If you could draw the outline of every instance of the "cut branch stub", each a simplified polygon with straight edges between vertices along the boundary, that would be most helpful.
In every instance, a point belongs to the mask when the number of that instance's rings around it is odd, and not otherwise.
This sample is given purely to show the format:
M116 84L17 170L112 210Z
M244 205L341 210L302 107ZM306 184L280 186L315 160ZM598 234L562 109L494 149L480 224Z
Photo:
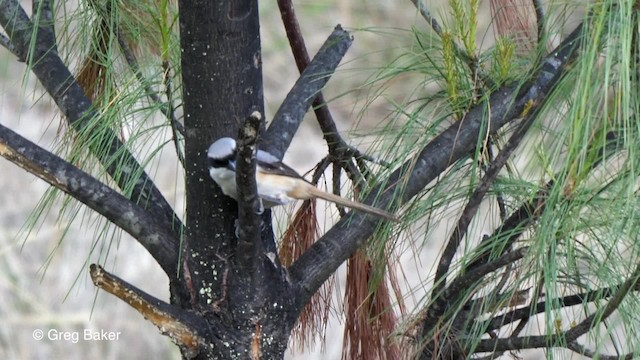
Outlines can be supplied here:
M236 171L236 180L238 195L238 254L241 265L249 267L253 265L257 265L255 259L259 258L263 250L262 243L260 236L260 217L256 215L261 204L257 194L256 173L256 145L259 135L259 133L262 117L259 111L254 111L246 120L240 128L236 144L237 148Z
M99 265L93 264L90 267L90 274L94 285L117 297L136 310L146 319L155 325L164 334L168 336L187 353L196 356L200 349L205 343L204 339L196 329L207 328L204 319L193 317L186 318L182 313L184 310L174 307L157 299L114 275L107 272Z

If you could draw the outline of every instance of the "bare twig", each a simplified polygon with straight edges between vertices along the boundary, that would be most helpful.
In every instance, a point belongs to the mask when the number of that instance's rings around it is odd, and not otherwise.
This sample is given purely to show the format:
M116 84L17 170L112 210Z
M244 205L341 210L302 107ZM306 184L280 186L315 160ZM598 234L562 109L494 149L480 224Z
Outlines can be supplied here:
M496 200L498 207L500 220L502 221L506 220L507 216L507 209L504 197L501 191L496 192ZM492 146L495 142L495 136L489 137L488 143L486 147L487 154L490 162L493 162L495 159ZM485 173L488 171L486 163L483 163L482 168ZM509 170L508 164L506 169Z
M332 189L332 190L335 195L341 196L341 181L342 169L338 163L334 162L333 165ZM344 207L336 204L338 210L341 217L344 217L346 214Z
M581 355L591 358L601 360L631 360L637 358L637 353L632 352L627 354L617 355L606 355L601 353L597 353L593 351L588 349L584 346L575 341L570 342L566 345L567 349L571 350Z
M315 167L314 174L313 172L311 183L315 185L319 182L320 178L324 175L324 172L328 167L331 163L329 155L321 159L320 161Z
M492 352L519 351L527 349L548 348L561 348L563 347L571 349L568 345L567 337L563 334L553 334L551 335L528 336L491 339L484 339L479 341L474 347L474 352L478 353L487 352ZM615 357L608 357L605 359L622 359L616 355ZM625 355L624 359L633 359L633 356Z
M355 187L361 191L367 188L367 183L366 179L367 175L370 175L370 172L366 171L362 171L362 169L354 164L353 160L349 159L348 160L340 162L340 166L345 170L345 172ZM357 164L362 164L366 170L366 164L360 159L354 158Z
M438 22L428 9L425 4L423 0L411 0L425 20L426 20L434 31L439 37L443 37L443 32L442 28ZM462 53L462 49L459 49L461 53Z
M628 279L619 287L601 289L582 294L573 295L559 299L559 306L565 307L612 297L604 307L600 307L585 319L562 334L553 335L531 336L502 338L489 340L482 340L473 351L479 352L519 350L534 348L564 347L589 357L596 357L600 359L633 359L635 355L631 353L623 355L610 356L602 354L596 354L577 343L577 338L583 335L600 323L606 320L618 307L624 298L632 291L638 291L640 283L640 266L638 266ZM547 306L545 302L540 302L533 308L516 309L513 313L518 312L525 317L543 311ZM491 322L498 321L497 326L503 326L502 317L496 317ZM515 321L508 312L507 316L511 316L508 322ZM521 310L529 310L528 314L524 314ZM556 300L549 303L555 304Z
M581 336L585 334L589 331L596 325L604 321L616 310L627 295L637 286L640 279L640 266L639 264L631 275L612 296L608 303L603 307L599 308L589 316L566 332L566 338L569 343L576 341Z
M339 133L332 115L321 91L319 91L312 104L317 119L330 152L335 158L341 161L347 161L349 157L361 158L384 166L389 167L388 163L362 153L360 151L346 143ZM298 70L302 73L308 66L310 62L310 58L299 25L292 2L291 0L278 0L278 4L287 36Z
M496 330L506 325L535 315L543 312L550 308L555 309L563 307L569 307L606 299L611 297L622 288L623 284L605 288L601 288L577 294L569 295L551 300L547 301L540 301L531 305L513 310L497 316L487 321L485 329L488 331ZM640 291L640 285L636 284L633 288L634 291Z
M475 268L458 276L445 291L445 296L441 297L446 300L442 300L443 302L452 299L451 295L455 295L459 294L460 290L468 287L486 275L523 258L530 249L527 247L521 247L505 254L491 262Z

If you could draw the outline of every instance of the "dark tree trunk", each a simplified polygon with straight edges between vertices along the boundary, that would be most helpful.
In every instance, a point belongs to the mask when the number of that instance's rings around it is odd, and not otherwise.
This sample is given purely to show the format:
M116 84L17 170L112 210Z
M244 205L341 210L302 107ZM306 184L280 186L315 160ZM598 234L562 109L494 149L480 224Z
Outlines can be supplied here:
M292 313L290 289L275 253L270 214L262 215L262 244L252 244L257 251L253 266L240 266L238 259L246 255L238 253L238 242L234 228L238 212L236 202L221 194L209 177L207 167L206 150L214 140L223 136L236 137L239 125L253 110L263 112L263 97L258 8L257 0L229 1L180 1L180 22L185 130L185 154L187 198L187 223L183 244L181 272L176 283L172 284L172 301L181 307L193 310L210 324L208 329L198 329L199 333L206 334L207 346L202 346L197 358L215 358L219 359L254 358L276 359L283 357L288 341L290 329L296 315ZM183 353L186 358L194 355Z

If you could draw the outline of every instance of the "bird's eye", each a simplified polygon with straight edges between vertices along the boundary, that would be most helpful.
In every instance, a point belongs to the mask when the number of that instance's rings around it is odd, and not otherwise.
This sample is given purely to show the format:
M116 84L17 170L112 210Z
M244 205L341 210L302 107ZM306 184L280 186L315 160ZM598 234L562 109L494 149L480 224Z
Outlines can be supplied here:
M215 159L209 158L209 166L215 168L223 168L227 167L228 163L228 160L222 159Z

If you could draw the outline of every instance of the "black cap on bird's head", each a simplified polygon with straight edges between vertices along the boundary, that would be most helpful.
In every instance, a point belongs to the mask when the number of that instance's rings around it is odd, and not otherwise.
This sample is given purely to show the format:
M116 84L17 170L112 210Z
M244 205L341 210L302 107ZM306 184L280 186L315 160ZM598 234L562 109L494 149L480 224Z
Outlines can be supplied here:
M217 140L212 144L210 146L207 153L209 165L209 167L218 168L228 168L235 171L235 159L237 150L236 146L236 142L233 138L225 137Z

